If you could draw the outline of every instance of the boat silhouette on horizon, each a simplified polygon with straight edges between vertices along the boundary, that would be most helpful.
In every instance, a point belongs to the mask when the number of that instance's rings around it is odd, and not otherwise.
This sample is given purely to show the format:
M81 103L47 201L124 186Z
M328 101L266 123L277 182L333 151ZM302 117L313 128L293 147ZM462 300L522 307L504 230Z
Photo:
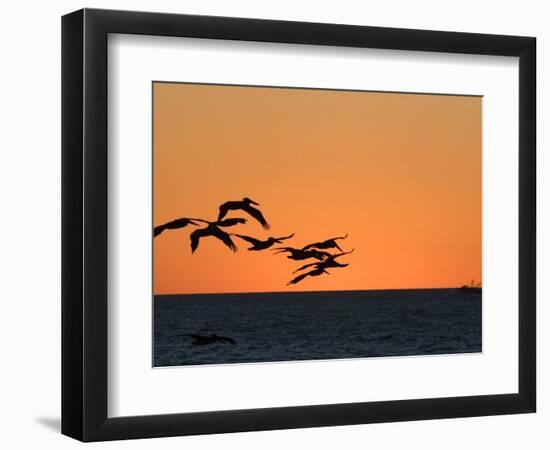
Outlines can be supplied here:
M476 284L472 278L472 281L468 284L460 286L457 290L462 293L476 294L482 292L482 289L481 282Z

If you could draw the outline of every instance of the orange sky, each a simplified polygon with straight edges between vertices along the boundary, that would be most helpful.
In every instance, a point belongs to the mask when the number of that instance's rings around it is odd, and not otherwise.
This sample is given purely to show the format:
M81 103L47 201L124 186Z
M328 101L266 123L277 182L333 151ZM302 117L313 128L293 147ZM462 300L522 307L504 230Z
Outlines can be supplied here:
M481 180L482 98L472 97L159 83L154 83L154 225L180 217L197 217L215 220L220 203L248 196L261 204L261 209L273 228L267 232L252 219L227 231L263 238L296 233L288 245L296 247L348 233L348 239L341 242L345 249L355 248L355 252L338 260L351 263L347 268L330 270L331 275L306 279L295 286L286 286L293 270L303 264L268 251L248 252L246 243L235 237L240 252L233 254L215 238L204 238L192 256L188 237L194 227L165 232L154 240L154 294L292 291L453 287L481 278ZM233 212L231 217L247 217Z

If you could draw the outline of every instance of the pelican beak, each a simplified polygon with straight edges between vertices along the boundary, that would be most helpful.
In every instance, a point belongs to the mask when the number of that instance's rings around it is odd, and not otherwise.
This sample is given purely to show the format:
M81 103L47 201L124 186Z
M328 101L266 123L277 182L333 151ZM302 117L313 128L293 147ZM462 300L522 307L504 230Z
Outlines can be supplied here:
M249 199L251 204L258 206L260 206L260 204L250 199Z

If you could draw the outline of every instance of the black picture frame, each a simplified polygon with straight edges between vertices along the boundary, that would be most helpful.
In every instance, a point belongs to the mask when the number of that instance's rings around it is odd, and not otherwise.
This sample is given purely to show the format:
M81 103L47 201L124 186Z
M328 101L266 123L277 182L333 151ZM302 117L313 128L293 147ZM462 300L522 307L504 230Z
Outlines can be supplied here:
M527 37L402 29L236 18L83 9L62 17L62 433L83 441L93 441L308 427L447 418L536 412L536 39ZM519 57L519 324L519 392L506 394L253 409L107 418L108 385L107 376L107 194L107 37L109 33L202 38L299 44L509 56Z

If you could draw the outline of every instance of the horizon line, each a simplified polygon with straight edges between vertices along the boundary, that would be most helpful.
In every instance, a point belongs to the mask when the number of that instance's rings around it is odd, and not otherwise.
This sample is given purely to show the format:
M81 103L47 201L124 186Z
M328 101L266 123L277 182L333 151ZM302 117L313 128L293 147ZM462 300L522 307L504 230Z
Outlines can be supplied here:
M457 290L461 289L461 285L457 287L429 287L407 288L388 288L366 289L346 289L324 290L298 291L258 291L236 292L206 292L184 293L178 293L158 294L152 293L153 297L162 296L174 296L197 295L243 295L266 294L282 294L305 293L323 293L346 292L354 292L363 291L368 292L391 291L415 291L438 290ZM478 288L482 290L482 287Z

